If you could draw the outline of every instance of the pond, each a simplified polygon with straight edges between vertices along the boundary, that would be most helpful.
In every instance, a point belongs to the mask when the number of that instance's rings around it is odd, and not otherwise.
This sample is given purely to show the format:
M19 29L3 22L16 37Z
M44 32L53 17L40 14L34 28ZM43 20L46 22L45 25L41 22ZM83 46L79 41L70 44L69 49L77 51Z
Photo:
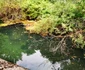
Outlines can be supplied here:
M53 52L51 51L54 45L55 47L58 43L58 40L56 38L47 36L48 37L43 37L37 34L30 34L29 32L24 29L23 25L19 24L16 25L9 26L1 28L0 29L0 58L2 58L13 63L15 63L21 66L29 69L30 70L85 70L85 62L84 55L85 51L82 49L72 49L69 44L68 44L67 48L68 46L70 50L67 49L68 55L64 54L59 51ZM70 41L71 40L67 41L70 42Z

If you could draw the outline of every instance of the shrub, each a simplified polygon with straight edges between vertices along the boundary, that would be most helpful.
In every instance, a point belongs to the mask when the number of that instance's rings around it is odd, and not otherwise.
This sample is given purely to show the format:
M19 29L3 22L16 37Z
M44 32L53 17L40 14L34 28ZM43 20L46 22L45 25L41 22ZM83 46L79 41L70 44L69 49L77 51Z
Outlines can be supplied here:
M19 5L18 0L17 1L11 0L13 1L5 0L7 1L2 0L2 2L0 4L0 11L1 9L0 14L0 19L4 21L11 20L20 20L25 18L25 16L22 10Z

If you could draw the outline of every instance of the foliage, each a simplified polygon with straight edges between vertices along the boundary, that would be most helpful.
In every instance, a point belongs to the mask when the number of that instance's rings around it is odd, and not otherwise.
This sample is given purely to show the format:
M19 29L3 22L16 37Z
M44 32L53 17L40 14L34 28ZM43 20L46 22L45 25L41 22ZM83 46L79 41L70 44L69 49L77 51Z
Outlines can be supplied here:
M78 34L74 37L72 38L75 44L76 47L77 45L77 48L84 48L85 46L84 36L83 35L79 33L80 34Z
M25 12L28 19L35 19L40 18L46 16L48 15L46 14L50 14L52 10L50 10L52 5L50 2L43 0L35 0L37 1L33 0L27 0L23 1L23 2L21 6L24 12Z
M14 20L18 19L20 20L25 19L30 20L34 20L38 23L36 24L35 24L33 28L31 28L29 29L36 33L43 33L56 35L60 34L58 35L66 35L70 33L74 33L80 30L82 30L83 32L85 25L84 27L85 23L84 25L85 19L85 1L83 0L75 0L77 1L71 0L15 0L17 1L13 0L2 0L0 3L0 10L3 10L1 11L0 12L0 19L4 20L8 20L10 19ZM82 43L80 44L84 44L83 43L84 39L83 38L84 37L83 34L81 39L81 36L79 37L77 36L79 35L75 35L78 37L78 39L73 35L73 36L71 35L74 40L75 38L75 43L79 43L78 44L80 43L78 40L80 40L80 38ZM83 45L82 49L85 46ZM11 11L12 10L14 11Z
M20 7L20 3L22 3L18 0L14 1L16 0L10 0L12 1L8 0L5 0L7 1L2 0L2 2L0 2L0 19L4 21L13 20L18 20L16 19L20 20L18 19L24 19L25 17L24 13L23 12Z
M35 24L34 29L32 27L32 30L36 33L52 33L56 35L58 34L61 35L63 34L64 35L68 33L72 33L78 31L82 29L84 29L84 19L85 21L84 17L85 19L84 12L85 8L84 5L84 1L74 1L76 2L72 1L65 1L67 2L61 1L63 2L59 1L51 2L45 1L47 2L43 4L46 4L45 7L44 11L43 9L39 9L42 8L44 8L42 4L44 3L40 3L35 5L34 6L38 5L37 6L40 4L40 7L39 7L37 12L39 13L36 18L37 22L37 24ZM76 39L74 35L71 37L76 40L74 41L76 44L80 44L79 47L83 48L85 45L84 41L85 42L83 37L84 37L81 33L82 37L82 39L80 35L78 37L78 34L76 34L77 38ZM33 6L31 7L35 8ZM34 2L33 4L35 4ZM37 4L37 1L36 2ZM78 45L77 46L78 48Z

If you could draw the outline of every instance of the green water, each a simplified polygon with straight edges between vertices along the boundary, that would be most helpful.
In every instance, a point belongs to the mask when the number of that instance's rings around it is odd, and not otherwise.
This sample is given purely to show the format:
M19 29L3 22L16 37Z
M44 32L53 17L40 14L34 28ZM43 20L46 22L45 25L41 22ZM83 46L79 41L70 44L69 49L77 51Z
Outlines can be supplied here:
M23 26L20 24L15 25L6 27L0 28L0 58L2 58L13 63L15 63L26 68L27 68L31 70L85 70L85 63L84 54L84 50L80 49L71 49L71 47L68 43L67 47L70 49L67 49L67 53L69 53L68 55L62 54L60 51L54 52L51 51L54 46L56 47L57 43L58 45L59 40L55 38L51 37L43 37L37 34L29 34L29 32L25 30ZM67 41L70 42L70 41L71 40ZM76 58L73 57L77 56L76 57Z

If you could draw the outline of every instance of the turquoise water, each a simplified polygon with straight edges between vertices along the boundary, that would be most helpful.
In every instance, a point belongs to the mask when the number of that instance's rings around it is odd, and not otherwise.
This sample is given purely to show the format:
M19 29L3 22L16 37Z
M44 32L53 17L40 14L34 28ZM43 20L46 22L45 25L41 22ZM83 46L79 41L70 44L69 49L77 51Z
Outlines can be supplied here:
M57 43L58 45L59 40L55 38L51 37L43 37L37 34L29 34L29 32L25 30L23 26L20 24L15 25L6 27L0 28L0 58L2 58L13 63L15 63L19 65L29 69L32 70L85 70L85 63L84 54L84 50L80 49L71 49L70 47L70 45L66 45L70 48L70 50L68 49L67 48L67 53L69 53L68 55L62 54L60 51L54 52L51 51L53 47L56 47ZM71 40L67 41L70 42L70 41Z

